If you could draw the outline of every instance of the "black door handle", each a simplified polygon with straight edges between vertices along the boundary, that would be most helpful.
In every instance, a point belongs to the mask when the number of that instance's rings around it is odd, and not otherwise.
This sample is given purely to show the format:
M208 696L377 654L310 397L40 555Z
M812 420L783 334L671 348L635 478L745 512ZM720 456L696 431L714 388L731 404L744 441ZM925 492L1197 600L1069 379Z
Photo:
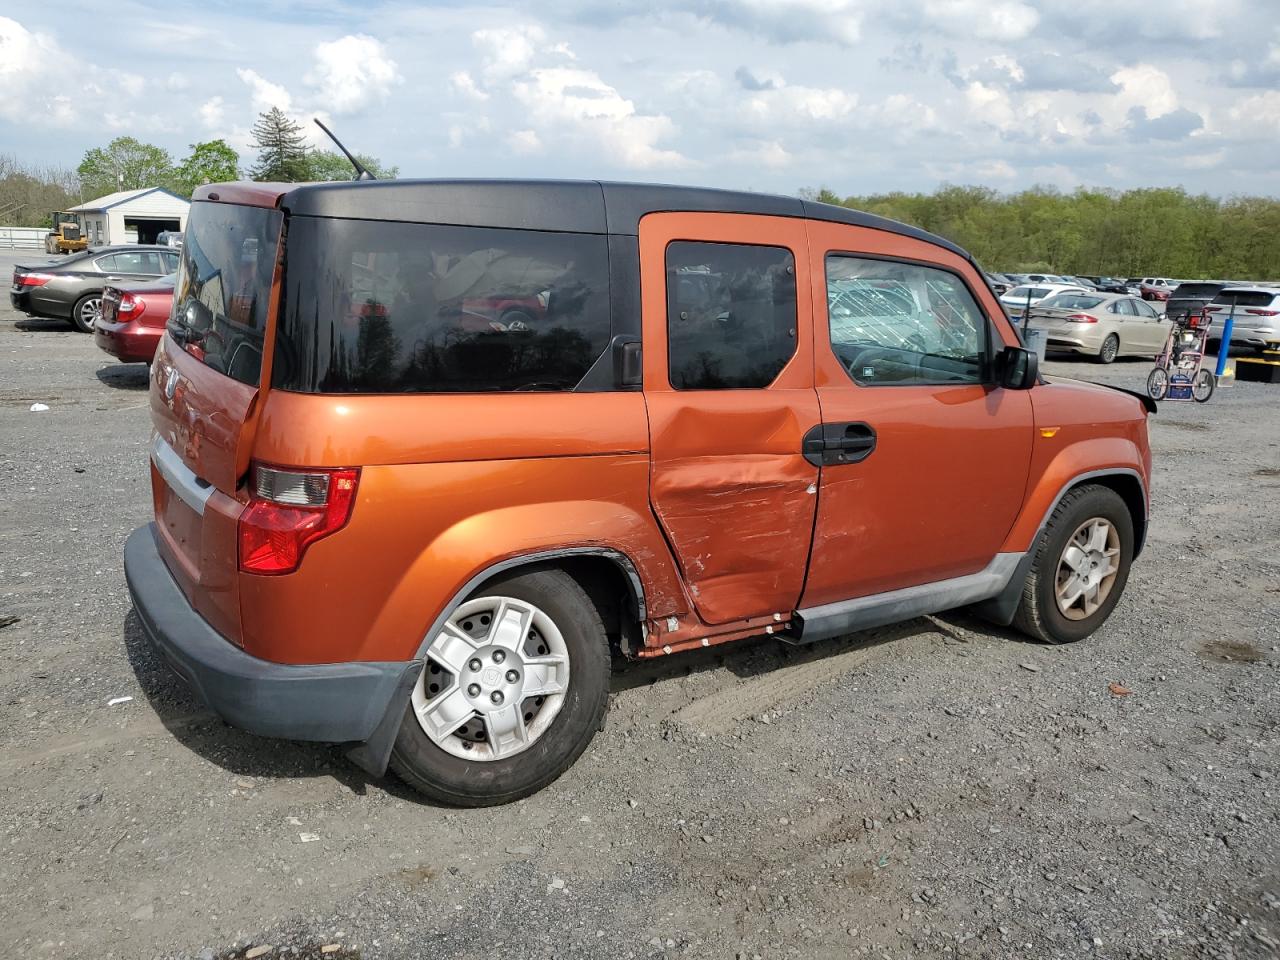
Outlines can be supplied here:
M804 435L802 446L803 455L807 461L816 466L838 465L855 463L865 459L874 451L877 441L876 431L866 422L819 423Z

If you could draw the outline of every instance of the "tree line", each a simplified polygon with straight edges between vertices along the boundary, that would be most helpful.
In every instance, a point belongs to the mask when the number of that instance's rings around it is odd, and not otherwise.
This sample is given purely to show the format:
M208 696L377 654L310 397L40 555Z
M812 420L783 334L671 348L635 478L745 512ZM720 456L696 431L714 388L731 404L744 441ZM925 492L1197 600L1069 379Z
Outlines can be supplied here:
M54 166L25 166L16 157L0 154L0 225L49 227L52 213L119 191L161 187L187 198L201 185L247 178L262 181L297 182L350 180L354 173L351 163L340 153L308 147L301 127L276 108L260 114L251 132L252 143L258 159L250 168L242 168L239 154L223 138L189 145L189 154L177 161L166 149L128 136L117 137L105 146L89 149L74 172ZM376 157L356 154L361 163L380 180L397 177L398 167L382 165Z
M893 193L842 198L828 189L801 191L808 198L838 204L908 223L949 239L968 250L987 270L1017 272L1049 272L1075 275L1160 276L1184 279L1280 280L1280 199L1243 196L1222 199L1189 193L1180 188L1153 188L1122 191L1082 187L1070 193L1043 186L1010 195L978 186L945 186L932 193Z

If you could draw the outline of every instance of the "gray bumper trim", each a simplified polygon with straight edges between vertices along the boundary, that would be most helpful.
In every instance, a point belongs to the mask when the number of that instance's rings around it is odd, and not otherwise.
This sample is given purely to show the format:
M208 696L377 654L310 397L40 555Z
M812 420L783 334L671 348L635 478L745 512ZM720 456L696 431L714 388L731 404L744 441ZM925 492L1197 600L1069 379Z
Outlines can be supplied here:
M234 726L262 736L339 743L368 741L391 712L398 717L404 705L396 702L398 693L405 691L421 667L421 662L359 662L311 665L285 665L262 660L245 653L217 632L190 605L159 554L152 523L135 530L126 541L124 554L126 578L133 602L148 638L215 713Z

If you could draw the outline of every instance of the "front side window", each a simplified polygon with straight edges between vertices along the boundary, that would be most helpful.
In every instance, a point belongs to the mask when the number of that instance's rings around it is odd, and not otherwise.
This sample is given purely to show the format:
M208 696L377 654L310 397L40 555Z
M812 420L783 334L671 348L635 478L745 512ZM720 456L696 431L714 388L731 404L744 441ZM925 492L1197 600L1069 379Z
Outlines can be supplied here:
M944 270L917 265L836 254L826 257L829 331L833 350L854 381L865 386L980 382L984 379L987 327L985 317L960 277Z
M797 313L794 257L788 249L769 246L683 241L669 243L666 252L669 380L676 390L757 389L770 385L795 353Z
M209 202L193 203L180 261L171 316L168 326L169 333L183 349L209 367L246 384L257 385L261 374L262 351L283 216L278 210Z
M286 253L284 295L276 343L273 385L288 390L325 393L439 393L573 390L608 345L610 334L607 240L604 236L476 227L296 217L291 221Z

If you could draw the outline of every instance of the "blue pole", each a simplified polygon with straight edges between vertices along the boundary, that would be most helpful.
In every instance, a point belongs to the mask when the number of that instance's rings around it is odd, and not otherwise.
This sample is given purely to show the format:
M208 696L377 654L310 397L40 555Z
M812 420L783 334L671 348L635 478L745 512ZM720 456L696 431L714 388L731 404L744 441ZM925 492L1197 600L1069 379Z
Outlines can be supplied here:
M1229 353L1231 335L1233 331L1233 322L1236 305L1235 298L1232 298L1231 306L1223 328L1215 373L1215 378L1220 380L1224 373Z

